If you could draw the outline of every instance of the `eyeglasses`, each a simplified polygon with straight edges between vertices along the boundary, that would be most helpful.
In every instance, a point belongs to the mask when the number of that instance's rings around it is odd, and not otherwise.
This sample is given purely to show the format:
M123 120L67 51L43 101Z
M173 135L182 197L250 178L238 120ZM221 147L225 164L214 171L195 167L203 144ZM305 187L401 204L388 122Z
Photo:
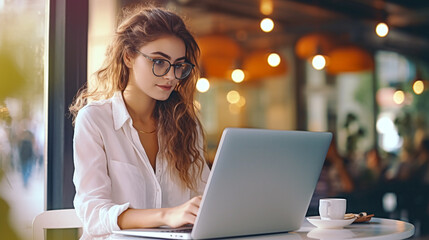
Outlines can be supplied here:
M167 74L172 66L173 66L175 78L179 80L182 80L189 76L192 70L195 66L194 64L187 62L183 62L172 64L167 60L165 59L154 59L139 51L140 50L134 50L149 60L153 62L152 71L155 76L160 77L161 77Z

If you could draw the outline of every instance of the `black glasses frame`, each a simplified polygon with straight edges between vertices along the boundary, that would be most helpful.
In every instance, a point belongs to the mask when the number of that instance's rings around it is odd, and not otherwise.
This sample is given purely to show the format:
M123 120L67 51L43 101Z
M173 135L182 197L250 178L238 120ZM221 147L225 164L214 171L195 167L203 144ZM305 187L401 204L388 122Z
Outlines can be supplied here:
M165 76L170 70L172 65L174 68L174 75L177 80L182 80L188 77L192 71L195 66L194 64L187 62L171 64L171 62L170 61L166 59L155 59L143 53L138 50L135 50L136 52L140 54L147 59L153 62L152 69L153 74L158 77L160 77ZM159 60L167 62L169 65L168 67L163 74L156 74L155 71L155 65L157 60L159 61ZM187 74L183 77L177 77L176 72L176 66L180 66L183 65L187 65L191 66L191 69L188 74Z

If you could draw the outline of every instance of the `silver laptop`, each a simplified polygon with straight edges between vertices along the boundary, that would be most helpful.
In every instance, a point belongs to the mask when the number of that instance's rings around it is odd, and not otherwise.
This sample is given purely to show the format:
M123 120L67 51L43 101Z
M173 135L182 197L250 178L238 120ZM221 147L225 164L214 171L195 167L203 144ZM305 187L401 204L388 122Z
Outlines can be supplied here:
M323 132L289 131L239 128L227 128L223 132L194 226L192 228L182 229L159 228L153 229L135 229L115 231L114 233L124 235L170 239L196 239L217 238L293 231L299 229L303 221L322 168L325 157L332 137L331 133Z

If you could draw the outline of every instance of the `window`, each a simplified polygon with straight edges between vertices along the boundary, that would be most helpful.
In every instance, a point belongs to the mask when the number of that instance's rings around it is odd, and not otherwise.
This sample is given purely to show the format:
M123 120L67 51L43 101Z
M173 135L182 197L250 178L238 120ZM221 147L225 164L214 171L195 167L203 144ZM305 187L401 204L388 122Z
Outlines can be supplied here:
M46 15L45 10L46 6L44 0L34 0L32 1L0 1L0 74L1 78L0 97L0 196L7 206L7 212L1 212L2 215L7 213L11 232L3 234L9 239L14 239L13 234L22 239L32 239L31 223L35 215L43 211L45 198L44 193L44 176L45 172L43 163L45 147L45 108L46 92L44 87L45 71L45 49Z

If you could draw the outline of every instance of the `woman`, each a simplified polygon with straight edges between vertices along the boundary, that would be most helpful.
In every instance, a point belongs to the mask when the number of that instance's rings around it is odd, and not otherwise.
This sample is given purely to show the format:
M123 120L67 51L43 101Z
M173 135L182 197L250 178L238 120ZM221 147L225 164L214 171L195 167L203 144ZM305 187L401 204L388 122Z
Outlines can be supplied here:
M80 92L70 110L75 117L74 156L75 169L74 178L76 193L74 204L78 215L84 223L84 233L82 239L106 236L114 230L130 228L156 227L164 225L175 227L194 223L209 172L203 156L203 139L201 125L194 110L193 101L196 80L199 76L197 65L199 50L197 44L180 17L171 12L157 8L148 7L124 11L124 17L107 52L107 56L103 66L96 74L95 82Z

